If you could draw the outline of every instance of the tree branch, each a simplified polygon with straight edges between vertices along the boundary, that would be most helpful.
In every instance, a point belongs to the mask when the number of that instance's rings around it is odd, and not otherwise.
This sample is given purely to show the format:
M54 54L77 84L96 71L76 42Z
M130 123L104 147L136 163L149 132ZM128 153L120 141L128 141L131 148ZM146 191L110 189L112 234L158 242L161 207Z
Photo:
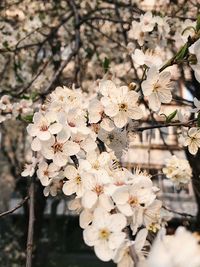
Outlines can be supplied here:
M26 267L32 267L32 262L33 246L33 242L34 226L35 214L34 210L35 192L35 177L34 174L31 178L31 182L29 190L30 203L29 208L29 220L28 231L27 244L27 248L26 253L27 251L26 258Z
M11 214L17 210L18 209L22 207L25 202L29 199L29 196L27 196L13 208L9 210L2 213L0 213L0 217L7 216L5 215Z

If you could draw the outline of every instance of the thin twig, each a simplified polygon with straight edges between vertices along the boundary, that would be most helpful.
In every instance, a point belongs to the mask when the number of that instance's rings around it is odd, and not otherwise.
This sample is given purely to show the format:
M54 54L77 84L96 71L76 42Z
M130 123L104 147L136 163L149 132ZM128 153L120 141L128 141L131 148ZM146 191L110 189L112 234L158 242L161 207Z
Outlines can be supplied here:
M24 204L29 198L29 196L27 196L13 208L9 210L2 213L0 213L0 217L7 216L5 215L11 214L17 210L17 209L21 208Z
M192 215L187 213L183 213L181 212L175 211L165 206L162 206L162 208L166 210L175 214L177 214L184 217L189 217L193 218L196 217Z

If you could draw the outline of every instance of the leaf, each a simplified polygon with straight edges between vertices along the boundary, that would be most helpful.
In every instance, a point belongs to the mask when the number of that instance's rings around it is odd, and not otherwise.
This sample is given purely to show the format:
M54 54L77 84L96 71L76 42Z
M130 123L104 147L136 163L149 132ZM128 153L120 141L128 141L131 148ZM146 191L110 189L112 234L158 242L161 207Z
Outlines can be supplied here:
M200 13L197 17L196 29L197 33L200 29Z
M103 63L104 74L105 72L106 74L109 68L110 62L108 58L106 56Z
M188 44L186 43L178 52L175 57L175 60L181 60L187 55L188 49Z
M177 112L177 110L176 110L170 114L166 117L166 122L169 123L170 123L175 116L176 116Z
M33 114L29 115L28 115L24 117L21 117L22 120L26 122L31 123L33 122Z

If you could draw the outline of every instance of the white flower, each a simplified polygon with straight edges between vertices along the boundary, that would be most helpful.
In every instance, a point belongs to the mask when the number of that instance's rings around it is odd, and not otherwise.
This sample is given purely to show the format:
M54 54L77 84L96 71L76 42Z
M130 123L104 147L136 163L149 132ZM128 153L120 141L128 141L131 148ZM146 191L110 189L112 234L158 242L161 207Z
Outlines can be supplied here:
M14 103L13 106L13 113L16 118L19 114L28 115L26 114L30 114L34 111L33 110L31 107L33 103L32 100L21 99L19 103Z
M44 188L43 192L45 197L49 196L49 194L54 197L55 196L56 196L58 192L58 190L59 192L62 187L63 181L62 183L62 178L58 178L56 179L52 179L50 184Z
M29 164L25 164L25 168L23 172L20 174L24 177L28 176L32 177L35 172L35 168L37 163L37 158L33 157L32 156L31 163Z
M151 32L153 29L155 25L155 19L153 17L152 13L149 11L147 12L143 15L140 16L140 25L143 32Z
M89 173L93 174L100 180L98 181L104 183L108 183L112 180L111 179L108 173L109 165L109 164L112 159L112 155L106 152L102 152L101 154L97 154L95 151L91 151L87 153L87 155L86 160L80 160L79 165L80 163L80 167Z
M80 148L80 146L76 143L70 140L69 139L69 134L68 132L63 130L55 137L56 136L52 136L51 139L45 142L43 142L43 144L41 152L43 156L47 159L51 159L57 166L61 167L65 165L68 161L68 157L74 155L75 155L79 152Z
M115 85L112 81L108 80L106 81L102 81L100 84L100 91L105 96L101 98L101 102L103 105L105 114L113 119L115 124L118 128L120 128L124 127L127 123L129 119L133 119L137 120L142 118L143 114L142 115L142 110L138 107L137 103L139 95L134 91L129 91L129 88L126 86L122 86L118 88Z
M41 184L44 186L48 186L51 182L52 179L58 176L59 172L59 168L54 163L50 163L49 165L44 161L43 161L38 164L37 176L40 180Z
M94 100L90 101L88 109L89 123L98 123L101 119L103 112L103 107L100 101L96 99L92 99Z
M177 185L183 184L187 184L190 182L192 174L192 171L190 166L187 160L185 159L178 159L174 154L171 158L166 160L166 166L167 167L163 168L163 173L167 175L165 176L170 179L171 179L171 181Z
M176 231L175 235L169 236L158 236L154 243L147 260L147 267L176 267L174 266L181 267L199 267L200 261L200 247L198 244L198 240L189 232L182 227L179 227Z
M138 49L135 49L134 53L131 55L134 63L135 63L141 66L141 65L145 65L149 67L152 67L154 65L159 68L162 64L162 60L160 56L159 55L156 51L148 50L145 51L145 54L142 50Z
M184 142L184 146L188 146L188 149L191 154L195 155L197 153L200 146L200 129L196 127L191 127L193 128L190 128L186 137L185 138Z
M102 209L99 208L94 211L94 218L91 226L89 226L83 231L83 235L85 243L90 246L94 246L95 254L103 261L108 261L112 259L114 255L114 251L120 246L125 239L126 235L122 230L126 225L126 217L121 214L111 214L107 213Z
M110 197L106 192L106 187L107 183L103 183L101 179L95 175L96 176L88 176L87 178L87 182L86 189L83 195L82 199L82 203L83 207L87 209L91 209L95 207L95 206L99 206L104 208L104 210L109 211L113 209L114 207L114 205L111 198Z
M78 198L82 197L85 191L85 185L84 181L87 179L90 174L88 174L85 172L83 172L81 168L76 169L74 166L70 165L69 165L65 168L64 172L64 176L69 180L65 182L63 186L63 191L65 195L73 195L75 192Z
M171 88L172 90L172 85L170 81L171 76L170 72L163 72L159 73L158 69L154 66L152 66L147 73L147 78L146 80L142 82L142 89L144 96L147 96L149 102L149 106L153 111L157 111L161 108L161 103L170 103L172 99Z
M190 53L195 54L195 55L197 59L197 63L195 64L191 64L191 67L194 71L195 77L198 82L200 82L200 39L198 39L189 49Z
M105 131L104 129L100 128L98 135L98 138L106 145L115 152L115 155L119 158L122 156L123 150L127 148L128 143L127 136L127 132L124 128L124 130L116 128L110 132Z
M112 196L113 201L115 202L120 212L127 216L132 216L137 209L137 208L149 206L153 201L155 199L155 195L151 189L148 184L149 182L147 179L145 183L143 180L143 184L138 183L138 184L122 186L122 187L116 190ZM144 186L147 185L147 187Z
M80 91L79 90L71 89L68 88L64 86L65 87L57 87L50 95L50 109L57 112L62 111L68 112L70 110L75 109L80 107L82 102L82 96Z
M39 113L35 113L33 117L33 124L29 124L27 128L27 130L30 136L35 137L37 137L39 140L44 141L49 140L53 134L57 134L58 133L62 130L62 126L60 123L56 122L55 121L55 116L52 117L53 114L51 113L47 113L46 115L42 115L44 114L37 112Z
M148 232L146 229L143 229L138 232L134 241L126 241L123 243L122 244L116 252L116 253L113 260L114 260L115 263L117 263L117 267L133 267L134 265L134 263L131 255L130 254L130 247L134 245L134 249L139 261L143 260L144 258L144 256L142 250L145 244Z

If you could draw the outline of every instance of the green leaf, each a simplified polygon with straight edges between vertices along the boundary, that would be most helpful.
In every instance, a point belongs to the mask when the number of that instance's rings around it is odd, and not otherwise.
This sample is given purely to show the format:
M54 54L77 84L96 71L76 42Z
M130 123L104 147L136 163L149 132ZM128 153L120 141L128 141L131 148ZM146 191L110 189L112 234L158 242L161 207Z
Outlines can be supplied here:
M109 69L110 62L108 58L106 56L103 63L104 74L105 72L106 74Z
M200 13L197 17L196 29L197 33L200 29Z
M200 129L200 113L198 113L197 121L197 125Z
M180 60L185 59L183 58L187 55L188 49L188 44L186 43L178 52L175 57L175 60Z
M169 123L171 122L174 117L175 119L176 113L177 115L177 110L176 110L170 114L166 117L166 122Z
M21 118L22 120L26 122L31 123L33 122L33 114L29 115L26 116Z

